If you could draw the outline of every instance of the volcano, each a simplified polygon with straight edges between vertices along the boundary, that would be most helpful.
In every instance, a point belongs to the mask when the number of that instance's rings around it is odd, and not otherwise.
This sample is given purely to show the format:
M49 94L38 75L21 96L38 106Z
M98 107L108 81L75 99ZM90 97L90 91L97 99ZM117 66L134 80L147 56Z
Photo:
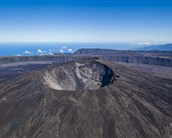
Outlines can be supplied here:
M153 76L147 73L143 73L125 66L107 61L93 58L93 59L74 60L69 62L51 66L40 70L33 71L19 75L19 76L0 83L0 137L33 138L41 137L42 138L88 138L121 138L125 137L132 138L168 138L172 137L172 82L170 79L166 79Z
M46 72L45 71L44 77L46 84L47 84L52 88L58 90L84 90L95 90L99 88L110 84L113 82L114 74L112 70L108 67L105 65L95 61L88 61L85 63L81 62L77 62L73 63L73 62L54 68L51 69Z

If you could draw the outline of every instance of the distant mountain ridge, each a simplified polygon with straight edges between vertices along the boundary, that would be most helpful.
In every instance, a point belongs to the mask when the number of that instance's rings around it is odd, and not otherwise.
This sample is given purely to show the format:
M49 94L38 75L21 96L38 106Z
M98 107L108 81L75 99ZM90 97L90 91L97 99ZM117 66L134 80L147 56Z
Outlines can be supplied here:
M139 48L135 48L134 50L138 50L147 51L172 51L172 43L168 44L160 45L152 46L148 46Z
M92 56L96 56L100 58L101 59L116 62L134 63L148 64L151 65L165 66L172 67L172 51L152 50L148 51L140 50L130 50L126 51L122 50L118 50L100 49L79 49L74 53L75 55Z

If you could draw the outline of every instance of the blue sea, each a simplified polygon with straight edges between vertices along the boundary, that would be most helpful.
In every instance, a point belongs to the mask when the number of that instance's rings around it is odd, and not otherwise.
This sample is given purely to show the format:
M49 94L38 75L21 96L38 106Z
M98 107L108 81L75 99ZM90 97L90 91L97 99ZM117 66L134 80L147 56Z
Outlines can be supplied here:
M130 43L0 43L0 56L24 56L43 55L51 55L55 53L72 53L76 51L81 48L100 48L106 49L125 50L129 50L137 47L134 45Z

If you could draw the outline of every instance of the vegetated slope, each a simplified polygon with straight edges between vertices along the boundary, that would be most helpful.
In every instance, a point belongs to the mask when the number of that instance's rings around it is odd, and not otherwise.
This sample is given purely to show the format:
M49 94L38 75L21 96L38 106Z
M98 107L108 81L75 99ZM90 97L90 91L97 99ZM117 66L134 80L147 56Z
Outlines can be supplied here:
M154 65L165 66L172 67L172 51L123 51L119 50L101 49L80 49L74 53L76 54L74 55L81 55L85 56L92 55L96 56L96 55L100 58L104 59L105 60L116 62L134 63L138 63L145 64Z
M134 50L138 50L149 51L172 51L172 44L165 44L163 45L149 46L145 47L137 48Z
M141 138L149 137L147 138L168 138L172 137L172 82L167 79L161 79L147 74L140 73L135 70L130 69L118 64L100 60L89 59L89 60L72 61L72 62L61 64L61 66L53 66L48 69L32 72L0 84L0 137L41 137L64 138L85 137L94 138L98 137L111 138L115 137L118 138L124 137ZM48 72L55 80L63 80L65 85L66 78L72 77L71 82L73 89L73 80L76 80L77 85L82 82L83 86L75 89L61 90L55 89L48 85L45 76ZM85 89L86 83L83 83L84 79L92 81L97 81L96 88L91 90ZM109 76L106 80L106 85L97 85L104 82L103 79L106 75L108 69ZM93 72L96 68L101 71L96 74ZM57 68L65 68L58 72ZM60 82L56 83L61 86ZM98 76L96 77L89 77L91 76ZM77 70L79 67L80 71Z

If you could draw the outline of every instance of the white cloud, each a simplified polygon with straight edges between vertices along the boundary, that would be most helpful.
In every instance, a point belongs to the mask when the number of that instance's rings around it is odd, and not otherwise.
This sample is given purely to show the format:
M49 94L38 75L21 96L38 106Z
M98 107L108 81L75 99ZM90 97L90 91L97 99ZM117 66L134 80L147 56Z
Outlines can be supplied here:
M62 49L59 50L60 53L64 53L64 50Z
M49 52L48 55L53 55L53 53Z
M141 43L137 43L137 45L151 45L155 43L147 42L139 42Z
M62 49L67 49L67 46L62 46Z
M73 53L73 50L70 48L69 47L68 52Z
M37 53L43 53L43 52L40 48L39 50L38 48Z
M27 54L31 54L31 52L27 50L25 50L24 53Z
M38 48L37 53L46 53L46 51L44 50L39 49Z
M21 54L17 54L16 56L21 56Z
M165 42L140 42L132 44L135 45L139 45L148 46L155 45L168 44Z

